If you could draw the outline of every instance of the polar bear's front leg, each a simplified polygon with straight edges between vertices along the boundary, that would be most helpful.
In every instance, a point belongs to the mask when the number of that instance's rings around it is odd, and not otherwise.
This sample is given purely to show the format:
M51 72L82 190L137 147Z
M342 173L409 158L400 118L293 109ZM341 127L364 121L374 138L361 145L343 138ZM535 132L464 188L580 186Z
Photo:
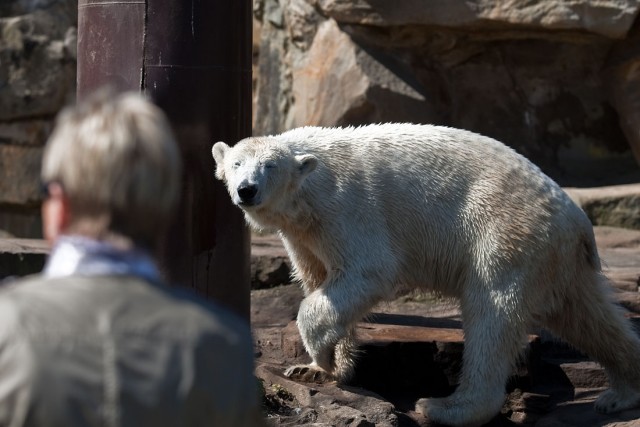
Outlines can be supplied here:
M302 302L299 309L297 322L304 346L314 362L309 365L300 365L289 368L285 371L285 375L294 379L311 382L325 382L330 380L347 381L353 373L355 342L353 335L353 324L362 317L374 302L371 295L361 298L353 297L353 288L341 282L322 287L308 295ZM352 294L347 296L346 291Z

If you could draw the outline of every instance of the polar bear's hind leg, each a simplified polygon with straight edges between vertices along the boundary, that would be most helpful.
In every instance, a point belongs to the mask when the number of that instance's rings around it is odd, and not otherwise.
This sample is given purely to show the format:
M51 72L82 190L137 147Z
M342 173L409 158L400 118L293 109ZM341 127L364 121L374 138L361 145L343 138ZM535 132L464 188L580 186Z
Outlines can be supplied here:
M465 341L462 371L458 387L451 396L444 398L419 400L416 405L416 411L424 414L432 421L454 426L480 425L487 422L499 413L504 401L506 383L514 365L522 349L522 344L526 336L524 320L517 312L518 304L500 304L514 297L506 293L499 298L493 293L488 292L485 286L477 283L468 287L467 295L462 297L461 304L464 325ZM502 289L514 289L510 285Z
M613 303L609 296L608 281L602 274L588 269L581 274L580 281L570 289L582 288L580 294L567 296L568 302L548 319L547 325L553 332L597 361L605 368L610 384L610 389L604 392L595 403L596 410L603 413L613 413L640 405L640 341L630 322L624 316L622 309Z

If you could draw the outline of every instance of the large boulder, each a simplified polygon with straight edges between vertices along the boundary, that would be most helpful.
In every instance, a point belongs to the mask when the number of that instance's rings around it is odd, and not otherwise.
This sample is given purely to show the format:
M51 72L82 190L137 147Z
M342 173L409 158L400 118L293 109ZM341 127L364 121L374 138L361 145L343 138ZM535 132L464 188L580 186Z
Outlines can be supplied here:
M40 201L39 177L42 148L51 129L53 119L60 109L75 98L77 0L7 0L0 3L0 207L0 227L19 237L38 237L40 233L38 206Z
M388 2L376 0L263 0L255 7L262 26L256 90L254 134L268 134L303 125L349 125L386 121L406 121L447 125L480 132L504 141L530 158L564 185L588 185L625 182L637 176L638 168L629 145L634 145L640 157L640 134L635 124L640 110L636 87L639 55L633 26L640 10L640 0L600 1L577 0L526 2L467 1L457 0L424 2L415 0Z
M27 12L23 14L0 18L0 80L7 83L0 86L0 121L23 120L29 118L55 115L63 105L72 99L75 92L76 49L75 16L69 16L66 6L72 3L59 1L47 8L31 9L26 7L20 11L15 3L16 12ZM39 2L23 2L28 6Z
M620 126L626 137L638 162L640 162L640 35L640 25L636 25L629 34L627 38L615 45L610 54L605 74L610 101L617 111L620 118Z

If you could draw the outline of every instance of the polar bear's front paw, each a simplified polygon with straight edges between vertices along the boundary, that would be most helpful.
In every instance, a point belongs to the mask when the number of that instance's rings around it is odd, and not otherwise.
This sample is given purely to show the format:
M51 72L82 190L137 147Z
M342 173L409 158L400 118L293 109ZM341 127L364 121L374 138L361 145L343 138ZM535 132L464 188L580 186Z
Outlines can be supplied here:
M295 365L290 367L285 370L284 375L293 380L297 381L321 384L336 381L334 376L318 366L313 364L311 365Z
M617 412L632 408L640 405L640 392L633 390L626 390L622 391L613 389L609 389L602 393L595 403L595 410L601 413L608 414Z

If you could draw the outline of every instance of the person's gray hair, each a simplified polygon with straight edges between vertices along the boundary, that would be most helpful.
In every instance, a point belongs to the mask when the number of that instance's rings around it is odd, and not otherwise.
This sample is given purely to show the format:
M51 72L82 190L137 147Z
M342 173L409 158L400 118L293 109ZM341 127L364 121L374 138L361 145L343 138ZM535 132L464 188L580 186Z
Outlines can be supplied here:
M102 238L114 234L131 239L138 244L149 246L157 243L157 235L168 225L178 201L181 178L181 164L180 153L169 124L163 112L138 93L115 94L102 90L76 106L67 108L58 115L55 128L45 147L41 177L44 183L58 182L69 199L72 215L70 231L96 238Z

